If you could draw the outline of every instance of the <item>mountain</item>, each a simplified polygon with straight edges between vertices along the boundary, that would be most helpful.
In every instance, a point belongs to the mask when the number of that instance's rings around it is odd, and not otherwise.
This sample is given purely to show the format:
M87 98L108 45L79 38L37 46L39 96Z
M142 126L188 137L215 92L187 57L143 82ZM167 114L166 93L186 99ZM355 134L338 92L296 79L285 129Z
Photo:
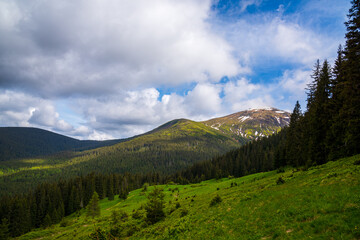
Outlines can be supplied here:
M40 182L48 181L71 177L89 173L93 171L104 173L147 173L156 172L164 174L170 174L198 162L218 156L238 147L251 140L261 136L266 136L280 130L280 125L276 119L280 120L280 124L286 124L286 113L282 113L278 110L272 109L270 110L249 110L224 117L203 122L197 122L186 119L179 119L168 122L149 132L112 145L83 151L60 153L41 157L3 161L0 167L0 194L6 192L19 192L30 187L34 187ZM23 184L10 184L16 180ZM262 134L256 134L255 129ZM252 116L242 121L247 116ZM225 126L230 126L227 131ZM254 131L254 135L249 134ZM242 131L246 134L241 135Z
M2 161L20 158L25 158L39 156L48 155L63 151L79 151L111 145L124 140L95 141L87 140L83 141L68 137L55 133L41 129L36 128L18 127L0 127L0 161Z
M224 117L216 118L203 122L204 124L225 134L243 143L244 143L250 140L257 139L260 137L268 136L279 131L283 127L288 125L290 121L290 113L288 112L273 108L268 108L266 109L253 109L235 113Z

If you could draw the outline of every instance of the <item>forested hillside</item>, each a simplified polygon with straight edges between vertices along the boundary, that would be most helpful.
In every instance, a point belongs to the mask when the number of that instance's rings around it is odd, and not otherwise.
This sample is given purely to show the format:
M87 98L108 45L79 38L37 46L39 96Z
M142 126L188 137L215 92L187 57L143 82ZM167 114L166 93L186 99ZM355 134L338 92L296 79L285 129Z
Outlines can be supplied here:
M240 112L223 118L210 120L206 122L196 122L185 119L173 120L147 133L124 140L117 144L85 151L75 151L61 152L51 155L5 161L0 165L0 195L21 192L35 186L41 182L58 180L62 178L67 178L89 173L93 171L104 173L150 173L155 172L163 174L170 174L190 166L194 163L202 161L221 155L250 141L278 132L289 120L288 113L275 109L258 109ZM49 136L44 134L40 136L47 136L50 140L46 141L45 137L40 138L32 143L30 136L37 137L36 133L25 138L20 140L14 147L25 145L27 141L31 142L24 149L30 149L35 144L34 150L43 149L46 142L49 146L58 142L62 146L60 140L68 140L72 143L81 144L85 142L53 134ZM91 145L112 143L119 140L101 142L86 142ZM208 124L221 120L221 129ZM32 128L30 132L43 132ZM13 129L20 132L25 129ZM247 115L251 116L244 120ZM223 129L232 129L227 131Z
M68 137L48 131L36 128L14 127L0 127L0 161L4 161L22 158L26 158L40 156L44 156L63 151L78 151L107 146L123 141L125 140L94 141L86 140L83 141Z

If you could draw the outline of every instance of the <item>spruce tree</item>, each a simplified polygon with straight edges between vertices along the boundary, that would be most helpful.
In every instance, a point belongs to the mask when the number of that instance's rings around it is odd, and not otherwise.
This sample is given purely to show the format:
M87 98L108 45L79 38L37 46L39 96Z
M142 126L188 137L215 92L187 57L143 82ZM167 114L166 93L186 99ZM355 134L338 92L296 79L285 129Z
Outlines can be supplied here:
M7 218L3 218L0 225L0 239L6 240L10 238L9 227L9 222Z
M319 164L324 164L327 160L327 148L325 142L326 137L329 126L329 107L330 85L331 72L330 67L326 59L321 68L313 98L312 102L308 110L309 116L308 122L309 126L309 153L308 158L314 163Z
M98 195L96 191L95 191L89 203L86 208L87 210L87 216L89 216L93 218L99 216L100 216L99 195L98 197Z
M344 119L344 124L346 128L344 136L344 144L346 152L344 153L347 155L352 155L360 152L360 75L360 0L352 0L352 6L349 11L348 17L348 21L345 23L347 28L344 61L345 59L344 68L344 75L345 79L342 94L344 101L343 107L340 112L340 118Z
M146 213L146 218L148 222L152 224L157 222L164 218L165 217L164 208L164 194L162 189L155 187L153 191L149 193L147 197L148 201L145 207Z
M305 161L301 158L304 157L300 154L302 150L301 149L303 139L302 136L302 132L301 125L300 121L302 117L301 107L298 101L297 101L295 105L294 109L291 115L289 128L285 130L287 134L286 145L286 153L287 163L294 166L298 166L302 165ZM280 153L277 153L277 158L281 157L278 154Z
M328 159L331 160L335 160L343 156L344 156L344 144L343 144L345 128L344 119L340 116L340 112L343 107L343 103L344 101L341 95L342 91L344 87L344 53L343 49L341 45L339 45L337 58L335 61L333 69L333 75L331 80L330 89L329 113L330 121L330 128L327 135L326 142L328 149L329 154Z

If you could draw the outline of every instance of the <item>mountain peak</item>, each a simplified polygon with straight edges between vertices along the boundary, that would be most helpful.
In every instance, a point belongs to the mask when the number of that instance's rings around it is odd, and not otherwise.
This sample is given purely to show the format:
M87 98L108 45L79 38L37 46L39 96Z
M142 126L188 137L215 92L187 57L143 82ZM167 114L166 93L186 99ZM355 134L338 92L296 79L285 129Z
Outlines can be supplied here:
M274 108L263 108L259 109L251 109L231 114L223 117L211 119L203 122L204 124L222 132L223 133L231 134L234 138L240 140L241 138L245 138L251 140L270 135L279 131L283 127L288 125L290 120L290 113L286 111L281 110Z

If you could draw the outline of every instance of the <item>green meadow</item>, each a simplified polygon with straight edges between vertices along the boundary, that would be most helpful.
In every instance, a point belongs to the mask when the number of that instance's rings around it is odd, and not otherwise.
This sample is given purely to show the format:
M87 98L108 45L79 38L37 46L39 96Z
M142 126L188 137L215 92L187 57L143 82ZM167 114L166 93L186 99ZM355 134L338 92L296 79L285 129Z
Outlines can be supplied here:
M145 219L146 212L144 206L148 200L146 196L155 186L149 186L146 191L140 189L130 192L126 200L122 200L117 197L112 201L105 199L100 201L101 216L93 219L86 216L86 209L82 210L64 218L62 222L45 229L37 229L17 238L22 240L29 239L90 239L90 235L97 229L109 239L360 239L360 154L352 157L305 169L286 168L282 171L274 171L254 174L239 178L228 178L206 181L196 184L182 185L168 184L155 187L163 189L165 205L165 218L154 224L149 224ZM112 216L114 211L121 215L122 219L116 222ZM218 202L211 204L216 195L220 197Z

